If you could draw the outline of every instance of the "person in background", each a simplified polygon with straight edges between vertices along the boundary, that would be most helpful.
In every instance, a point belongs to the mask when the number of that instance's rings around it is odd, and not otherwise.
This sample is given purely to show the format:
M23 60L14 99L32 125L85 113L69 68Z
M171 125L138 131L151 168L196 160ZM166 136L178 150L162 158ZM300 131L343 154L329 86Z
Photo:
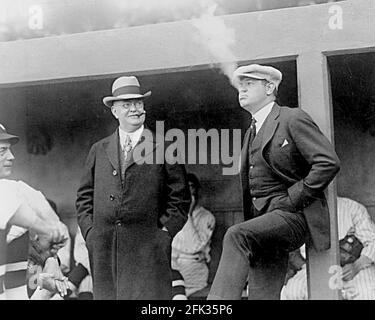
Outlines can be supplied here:
M50 300L58 294L62 297L67 296L69 288L67 278L62 275L58 258L54 257L47 257L44 262L42 270L39 265L33 265L33 267L29 264L28 268L34 268L32 272L33 276L28 279L30 284L33 283L37 288L31 292L30 300Z
M80 229L78 226L77 231L74 240L74 247L73 256L75 264L71 271L67 275L69 287L69 291L68 294L70 299L75 298L79 300L93 300L93 286L88 253L85 241L84 240Z
M365 206L351 199L342 197L337 197L338 228L339 239L343 239L348 236L355 236L363 246L362 250L356 260L342 266L342 286L341 291L342 295L345 300L375 300L375 224L371 219ZM300 252L295 253L292 257L291 265L295 266L299 271L286 282L281 292L281 300L307 300L307 282L305 252L305 246L303 246Z
M49 290L45 294L35 295L40 299L57 299L57 295L61 297L61 300L68 292L69 287L68 284L68 279L65 275L70 271L70 261L71 239L69 234L68 237L63 248L59 249L57 253L54 256L55 260L50 259L51 255L49 251L44 250L36 241L32 240L30 242L28 259L27 282L28 286L27 287L28 297L31 299L35 299L34 293L39 281L43 284L47 283ZM60 286L52 286L48 284L49 278L52 275L58 278L66 280L66 287L63 293L58 290ZM56 203L50 199L47 200L53 210L58 214L58 209ZM43 278L43 282L38 278L39 272Z
M172 269L172 300L187 300L185 285L184 279L183 278L179 271Z
M28 299L27 292L27 287L26 283L29 248L30 239L29 238L29 233L26 229L13 225L10 229L7 235L7 257L6 272L4 276L4 286L6 290L6 295L8 300L21 300Z
M89 259L87 249L80 230L78 227L74 240L74 247L73 256L75 263L71 271L65 261L70 261L70 250L59 251L56 260L52 260L45 252L41 252L33 246L30 254L31 266L33 271L30 275L34 278L29 278L29 286L35 288L35 281L39 280L47 291L40 293L35 296L36 290L29 287L29 292L30 299L36 299L41 300L45 299L50 300L92 300L92 280L90 272ZM60 276L62 273L67 285L66 289L62 295L57 286L54 286L51 280L53 277ZM37 277L35 275L37 271L41 272L41 276Z
M27 272L28 268L30 253L35 252L35 249L40 247L36 241L29 239L29 233L26 229L16 226L12 226L7 235L7 241L8 245L7 252L7 259L6 272L4 280L4 284L8 301L9 300L22 300L29 299L32 290L28 287L26 279L30 277ZM70 238L68 238L64 246L57 252L60 264L60 268L63 273L69 271L70 261ZM36 198L40 198L40 201L44 201L44 195L30 188L24 186L23 193L32 199L29 201L36 201ZM57 206L52 200L46 199L55 213L58 215ZM47 255L43 260L47 259L52 253L48 250L42 253ZM39 264L44 266L44 261Z
M213 214L203 207L200 203L200 195L199 191L201 187L199 180L194 174L188 173L187 177L191 195L191 203L188 216L188 220L180 232L174 238L172 244L172 268L180 272L184 280L187 297L200 290L206 287L209 273L208 263L210 262L210 245L211 239L215 226L215 218Z
M23 182L8 179L12 172L13 162L15 158L10 148L19 141L18 137L7 132L4 126L0 124L0 230L0 299L7 299L4 281L7 268L7 242L12 240L12 237L19 235L19 230L7 237L10 227L14 225L29 230L30 235L44 250L48 251L54 256L58 250L65 245L68 234L68 229L59 219L45 199L40 197L40 193ZM64 287L64 283L59 283L60 290Z

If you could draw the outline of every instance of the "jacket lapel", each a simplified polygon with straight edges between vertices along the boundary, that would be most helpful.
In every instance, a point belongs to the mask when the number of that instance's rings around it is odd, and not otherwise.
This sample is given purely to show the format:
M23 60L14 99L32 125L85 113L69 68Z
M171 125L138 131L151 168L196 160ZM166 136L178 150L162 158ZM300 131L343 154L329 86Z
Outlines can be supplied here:
M240 163L240 173L242 174L245 172L247 172L247 168L248 152L248 147L250 136L250 128L248 128L245 135L241 152Z
M270 114L265 123L265 128L262 145L262 154L263 158L267 164L273 171L274 172L284 180L288 181L289 183L293 183L297 182L297 180L291 177L286 176L270 163L269 158L272 157L272 153L267 157L264 156L264 152L266 145L270 142L272 138L275 134L277 127L278 129L279 123L278 118L280 114L280 107L279 105L275 103L272 109Z
M104 143L104 148L108 157L110 162L115 170L117 170L117 172L120 172L119 157L119 134L118 129L109 137L109 141L105 144Z
M274 135L279 123L277 119L280 113L280 108L278 104L274 103L270 113L265 121L263 125L265 126L262 139L262 149L261 147L262 153L264 148ZM240 168L240 173L246 172L248 156L248 147L250 136L250 128L248 128L244 138L243 146L241 151Z
M132 166L133 164L143 160L144 163L146 161L145 160L155 149L158 145L156 142L156 137L154 133L146 127L145 127L139 140L134 148L132 149L131 156L125 170L126 170ZM146 163L151 163L155 163L156 159L152 159L152 161L150 162L147 161ZM142 148L136 152L133 151L137 148ZM138 152L141 150L143 152Z
M268 142L272 139L279 124L279 122L277 119L279 116L280 112L280 108L278 104L274 102L274 106L272 108L270 113L265 121L264 125L265 127L263 133L262 143L262 147L261 149L263 155L263 151Z

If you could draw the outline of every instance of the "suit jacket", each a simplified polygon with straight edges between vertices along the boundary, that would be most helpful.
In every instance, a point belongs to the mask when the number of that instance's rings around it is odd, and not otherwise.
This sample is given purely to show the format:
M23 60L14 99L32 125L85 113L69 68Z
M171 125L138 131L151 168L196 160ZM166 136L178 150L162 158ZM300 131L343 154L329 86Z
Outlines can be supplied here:
M170 262L171 240L186 222L190 198L184 165L170 164L166 161L155 162L156 157L164 157L164 152L160 145L156 143L155 135L149 136L145 135L148 131L144 131L137 146L143 143L146 158L154 157L150 164L143 163L139 154L134 153L126 168L124 184L122 183L119 156L120 152L118 129L112 135L94 144L89 152L77 196L76 204L79 224L89 252L91 269L93 277L94 299L171 299L171 279ZM158 226L159 217L164 214L169 218L165 223L168 232L161 230Z
M324 195L324 190L333 179L339 170L339 160L332 145L307 113L298 108L281 107L275 103L264 124L261 152L264 159L271 169L287 186L287 193L285 197L274 198L273 194L254 200L257 208L264 208L268 211L291 207L295 210L303 211L307 222L313 246L319 251L328 249L330 245L330 224L328 207ZM249 196L248 183L248 146L250 131L245 134L240 162L241 166L240 171L243 194L243 210L249 210L253 204Z

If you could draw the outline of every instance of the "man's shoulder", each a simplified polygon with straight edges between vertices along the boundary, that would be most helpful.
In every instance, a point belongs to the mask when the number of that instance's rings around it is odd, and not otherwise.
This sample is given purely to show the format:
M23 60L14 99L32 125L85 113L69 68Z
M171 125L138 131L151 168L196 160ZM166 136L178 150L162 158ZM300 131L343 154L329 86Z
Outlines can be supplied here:
M26 183L20 180L4 179L0 179L0 186L4 188L7 188L15 190L25 189L29 189L36 190L30 186Z
M283 122L288 123L296 123L300 122L303 123L310 122L308 123L314 122L310 115L305 111L298 107L297 107L280 106L280 118Z
M196 220L199 216L199 221L200 221L205 224L212 225L214 225L216 220L214 215L208 210L202 206L200 206L194 210L193 214Z
M108 143L113 139L114 139L115 135L118 132L116 131L111 134L99 140L94 143L93 142L92 149L93 149L97 147Z
M200 206L197 208L198 210L199 215L203 215L211 217L211 216L214 217L214 216L209 210L202 206Z
M292 117L299 116L306 114L307 113L300 108L298 107L283 106L279 106L280 110L280 115L285 117L289 117L294 116Z
M5 179L0 179L0 193L4 193L6 191L13 190L17 190L17 186L18 187L17 181L8 179L3 178Z
M350 198L344 197L337 197L337 205L339 214L351 214L359 212L357 211L366 212L367 214L367 208L362 204L361 203Z
M3 185L12 184L10 185L17 183L17 180L13 180L5 178L1 178L0 181L1 184Z

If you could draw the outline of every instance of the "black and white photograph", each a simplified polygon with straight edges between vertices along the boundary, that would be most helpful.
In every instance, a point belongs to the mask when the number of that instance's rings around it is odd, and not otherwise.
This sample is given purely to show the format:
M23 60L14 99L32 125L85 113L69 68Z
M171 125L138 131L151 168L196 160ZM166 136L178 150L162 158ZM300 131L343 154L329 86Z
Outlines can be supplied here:
M0 0L0 300L126 300L136 319L148 316L159 318L229 316L239 312L237 300L245 310L244 301L279 300L375 300L375 0Z

